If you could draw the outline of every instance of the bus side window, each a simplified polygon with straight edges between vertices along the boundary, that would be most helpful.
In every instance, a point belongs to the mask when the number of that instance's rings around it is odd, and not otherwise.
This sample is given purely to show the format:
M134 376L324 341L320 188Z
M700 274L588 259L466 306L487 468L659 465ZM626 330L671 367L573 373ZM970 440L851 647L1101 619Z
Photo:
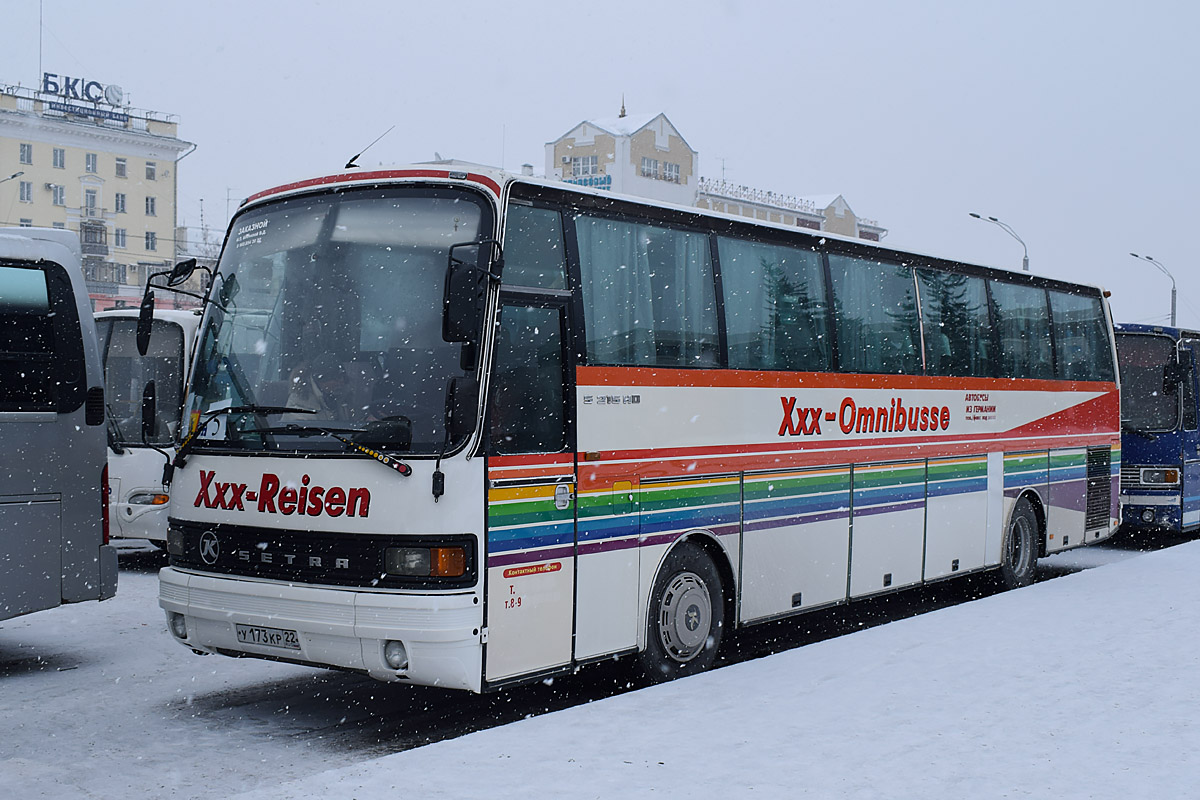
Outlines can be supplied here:
M556 210L532 207L513 203L508 208L504 246L504 269L502 280L505 285L515 285L551 289L566 289L562 222L560 213Z
M1181 350L1180 355L1186 373L1182 382L1182 421L1184 430L1197 430L1197 423L1196 390L1195 385L1196 375L1194 353L1189 350Z
M55 409L56 395L52 361L55 355L55 339L46 274L37 268L0 266L0 411L47 411Z

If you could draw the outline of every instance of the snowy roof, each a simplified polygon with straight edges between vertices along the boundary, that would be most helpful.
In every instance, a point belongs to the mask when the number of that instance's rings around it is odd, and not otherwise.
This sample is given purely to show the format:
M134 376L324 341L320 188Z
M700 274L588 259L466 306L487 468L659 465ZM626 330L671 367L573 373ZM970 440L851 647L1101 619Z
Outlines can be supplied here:
M645 127L660 116L665 116L661 113L627 115L623 117L614 117L584 120L585 122L610 132L625 136L629 136Z

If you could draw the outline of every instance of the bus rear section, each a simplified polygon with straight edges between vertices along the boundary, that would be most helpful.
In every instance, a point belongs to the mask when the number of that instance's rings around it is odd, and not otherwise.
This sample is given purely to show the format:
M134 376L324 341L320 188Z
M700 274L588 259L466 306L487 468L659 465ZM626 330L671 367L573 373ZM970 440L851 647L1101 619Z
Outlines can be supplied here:
M1177 328L1136 324L1122 324L1115 326L1121 382L1122 461L1120 488L1122 506L1121 527L1124 532L1150 534L1193 533L1200 529L1200 440L1196 362L1196 352L1200 345L1200 333Z
M99 347L104 368L107 421L111 535L115 538L147 539L158 546L166 548L169 493L163 482L164 453L172 455L182 422L183 401L195 333L199 322L199 311L155 309L149 350L143 357L136 348L137 308L99 312L95 315ZM156 418L147 438L142 437L141 403L143 387L153 379L157 390Z
M0 620L73 602L108 599L116 593L117 553L108 543L106 483L104 392L94 324L81 268L78 237L68 231L27 228L0 229L0 427L4 444L0 474Z

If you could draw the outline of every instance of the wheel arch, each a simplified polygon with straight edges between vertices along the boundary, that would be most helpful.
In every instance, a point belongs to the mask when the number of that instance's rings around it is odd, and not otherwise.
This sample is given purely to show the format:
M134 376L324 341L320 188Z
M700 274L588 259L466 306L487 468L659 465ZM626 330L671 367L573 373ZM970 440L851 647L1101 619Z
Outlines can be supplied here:
M1038 558L1045 557L1047 553L1047 542L1046 538L1047 526L1047 514L1044 502L1039 493L1034 488L1028 488L1019 494L1015 500L1009 516L1009 525L1018 502L1023 498L1029 502L1034 514L1037 525L1038 547Z

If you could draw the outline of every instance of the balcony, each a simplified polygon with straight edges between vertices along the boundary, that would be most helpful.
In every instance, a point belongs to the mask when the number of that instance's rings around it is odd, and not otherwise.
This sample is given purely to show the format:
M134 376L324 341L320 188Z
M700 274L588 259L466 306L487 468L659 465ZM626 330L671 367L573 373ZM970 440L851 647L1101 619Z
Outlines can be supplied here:
M110 252L107 243L107 230L104 224L99 222L81 221L79 230L80 236L81 251L84 256L107 256ZM81 212L101 212L101 209L86 206L81 208Z

